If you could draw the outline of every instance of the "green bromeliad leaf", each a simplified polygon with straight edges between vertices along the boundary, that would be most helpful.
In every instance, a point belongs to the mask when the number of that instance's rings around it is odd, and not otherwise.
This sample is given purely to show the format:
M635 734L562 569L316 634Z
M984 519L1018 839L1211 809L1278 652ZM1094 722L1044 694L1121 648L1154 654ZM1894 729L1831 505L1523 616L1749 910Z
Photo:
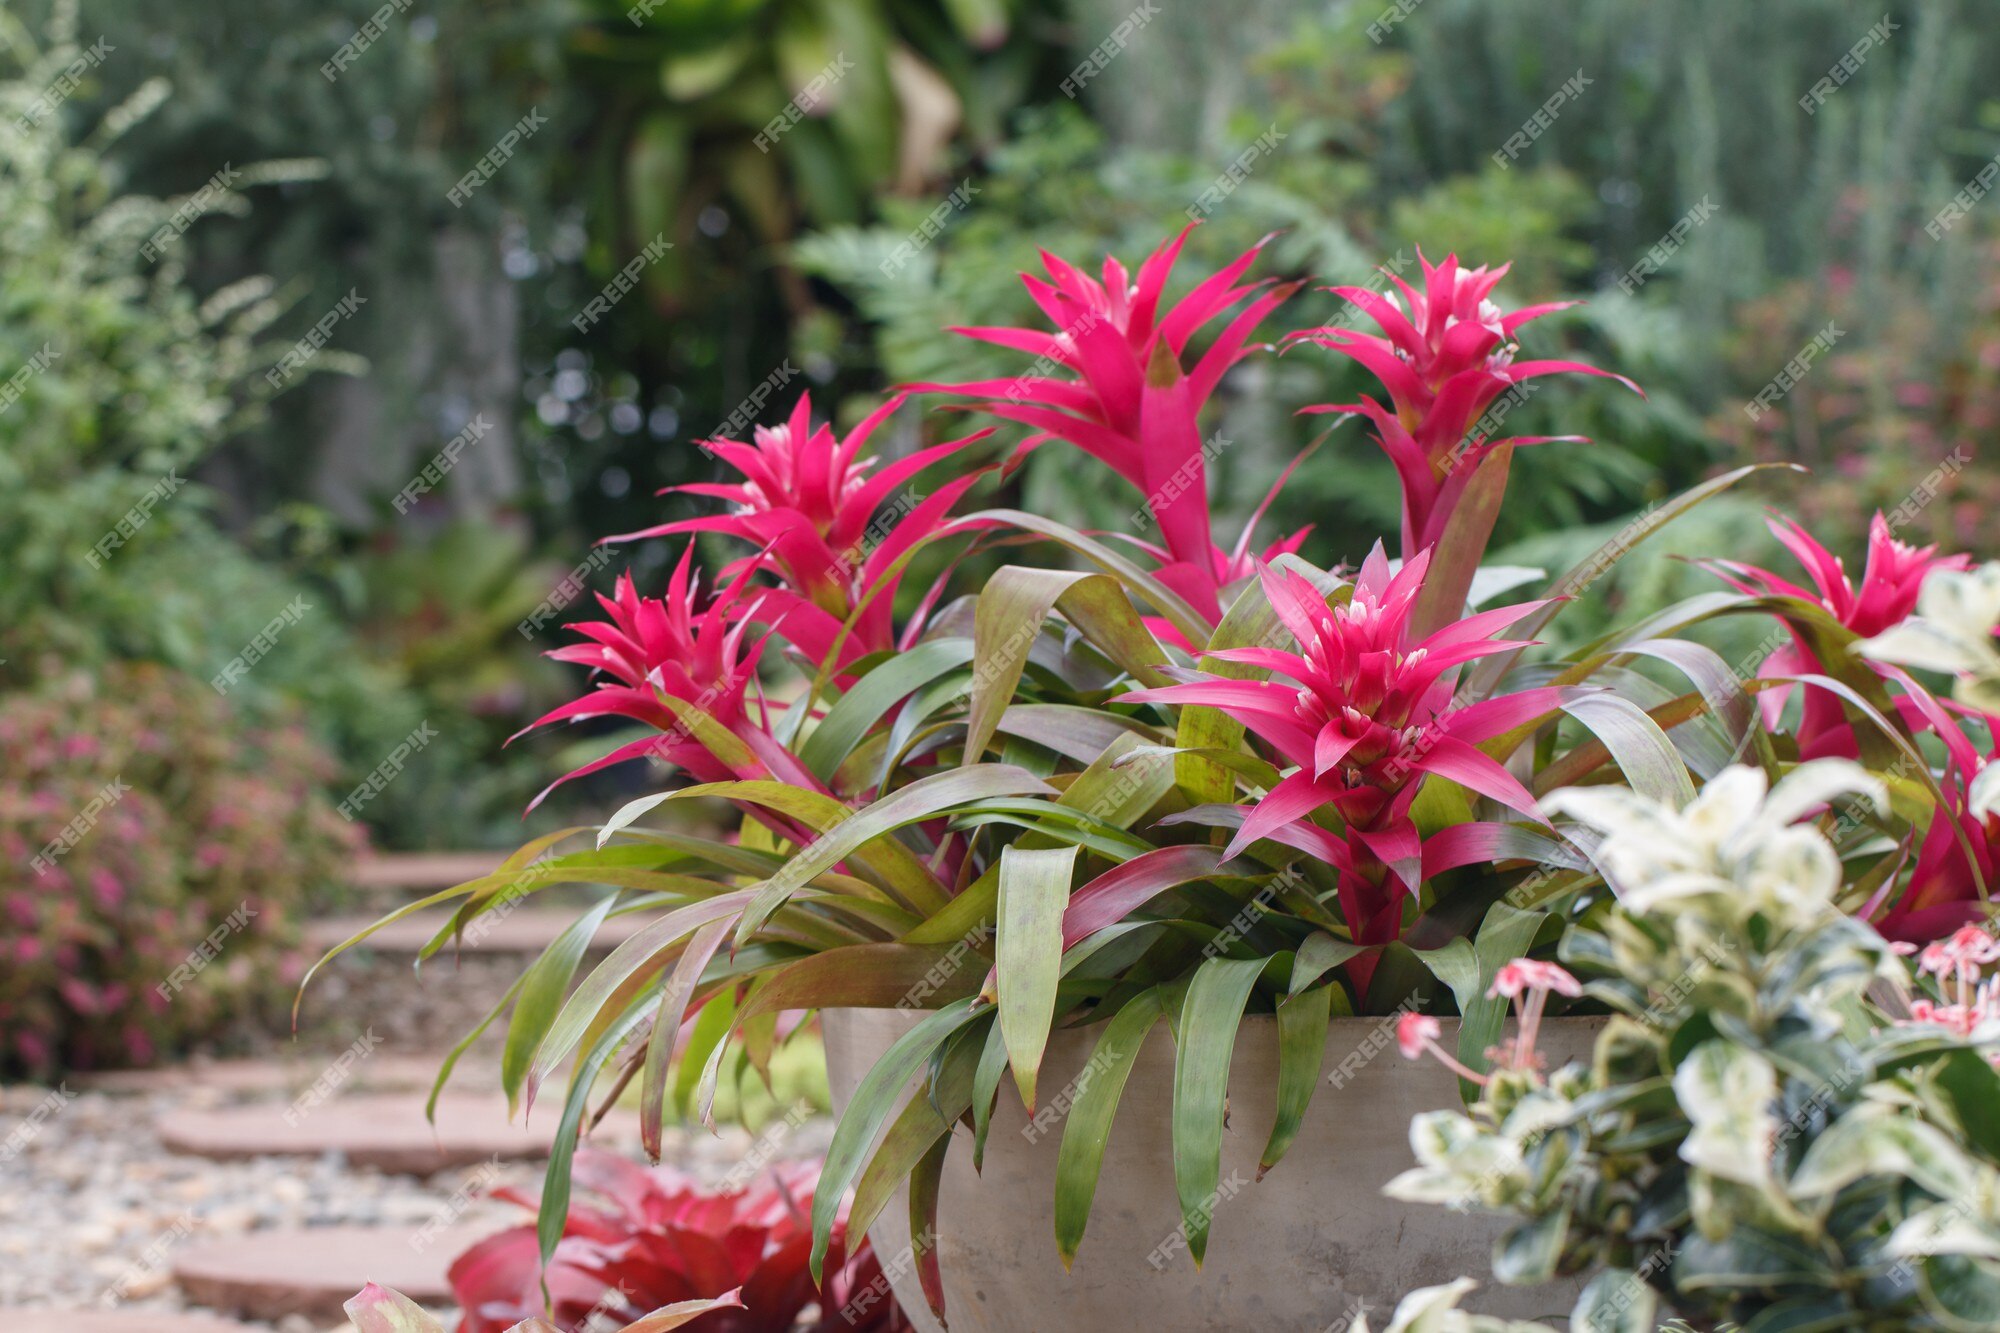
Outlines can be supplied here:
M1068 622L1133 677L1150 686L1167 683L1157 669L1172 659L1144 626L1124 589L1112 576L1083 572L1006 566L997 571L980 594L975 615L973 684L964 755L965 764L978 763L1014 696L1031 648L1052 611L1060 610Z
M1149 1033L1164 1014L1157 990L1147 990L1123 1006L1107 1023L1085 1067L1091 1076L1075 1080L1057 1161L1054 1225L1058 1251L1066 1268L1072 1264L1087 1225L1117 1107L1133 1065ZM1032 1129L1045 1132L1045 1122L1060 1118L1054 1107L1037 1112Z
M1010 765L989 764L933 774L892 792L826 829L813 843L802 849L760 889L742 917L736 936L737 947L747 944L793 894L818 875L834 867L875 840L909 824L935 816L966 803L992 797L1054 794L1049 786L1025 770ZM924 910L934 912L944 904L940 889L938 903Z
M1078 854L1077 847L1040 850L1011 847L1002 852L998 882L998 928L996 956L999 1019L1017 1087L1030 1114L1035 1110L1038 1072L1053 1020L1063 952L1063 912L1068 902Z
M1267 960L1216 958L1207 959L1195 972L1182 1007L1175 1071L1172 1124L1175 1181L1182 1209L1184 1236L1191 1257L1198 1267L1204 1258L1213 1210L1222 1199L1220 1162L1229 1070L1245 1005L1253 987L1267 966Z

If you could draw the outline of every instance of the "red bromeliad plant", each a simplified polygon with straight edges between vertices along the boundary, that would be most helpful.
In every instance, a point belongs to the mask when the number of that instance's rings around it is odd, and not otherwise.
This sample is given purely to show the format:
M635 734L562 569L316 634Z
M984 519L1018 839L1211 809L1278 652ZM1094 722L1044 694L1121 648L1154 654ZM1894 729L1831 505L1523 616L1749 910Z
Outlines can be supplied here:
M865 1232L907 1177L916 1272L939 1301L935 1205L953 1124L965 1122L980 1153L1003 1071L1031 1109L1051 1028L1119 1026L1106 1060L1128 1059L1153 1022L1175 1026L1174 1169L1191 1255L1203 1255L1220 1158L1228 1054L1246 1012L1274 1013L1293 1038L1345 1013L1460 1012L1459 1062L1479 1074L1508 1002L1498 970L1613 893L1582 839L1551 825L1540 799L1557 787L1616 786L1677 809L1745 753L1774 779L1832 747L1890 779L1895 811L1825 815L1844 861L1843 906L1886 931L1923 939L1984 915L1995 822L1979 760L1986 718L1861 651L1956 563L1880 542L1858 589L1799 534L1818 594L1755 571L1556 661L1529 657L1537 633L1611 563L1665 523L1754 470L1723 474L1628 523L1615 541L1529 602L1486 610L1478 576L1517 439L1499 432L1501 394L1536 376L1591 367L1517 357L1516 334L1555 305L1507 311L1493 299L1504 271L1435 264L1394 296L1336 288L1382 328L1380 337L1329 327L1294 336L1355 358L1384 384L1357 404L1405 485L1401 562L1378 549L1354 574L1313 566L1296 535L1254 556L1248 529L1225 549L1209 509L1202 413L1263 322L1299 285L1248 280L1255 249L1171 299L1178 237L1130 272L1109 259L1096 279L1051 256L1027 290L1055 330L963 329L1036 360L1021 378L913 387L1095 455L1140 491L1159 539L1112 540L1011 509L963 512L980 434L881 463L863 452L899 397L843 437L813 422L806 401L752 444L709 444L737 479L691 489L732 509L633 536L723 533L742 545L718 581L697 579L686 555L659 599L624 582L561 658L593 667L601 683L544 723L617 715L649 730L584 770L650 757L685 779L588 829L538 839L492 874L413 906L457 904L427 952L526 893L572 883L606 890L506 1003L509 1097L557 1088L561 1162L593 1110L634 1082L650 1147L670 1106L707 1118L725 1071L767 1068L785 1015L839 1007L912 1008L921 1016L859 1085L836 1132L812 1207L812 1271L822 1274L851 1188L849 1229ZM1081 1243L1105 1146L1078 1125L1108 1125L1122 1078L1080 1089L1065 1130L1055 1230L1065 1260ZM1262 1166L1279 1164L1317 1080L1323 1042L1289 1039L1280 1048L1281 1101ZM1687 632L1736 614L1777 618L1782 654L1739 670ZM694 798L729 801L743 814L738 837L699 838L661 815ZM1048 552L954 596L956 559L974 547ZM643 913L645 928L578 982L586 942L611 914ZM541 1199L540 1259L560 1260L570 1178L558 1169ZM945 573L922 591L897 587L919 548L937 548ZM911 502L921 471L949 463L957 474ZM1785 692L1812 702L1797 722ZM903 1097L919 1070L928 1095Z
M834 1333L907 1333L908 1326L891 1297L866 1237L849 1260L844 1259L844 1231L835 1229L823 1290L807 1270L812 1237L809 1217L818 1172L810 1163L782 1164L748 1187L710 1192L668 1168L649 1170L611 1154L582 1149L575 1158L574 1197L550 1261L544 1267L535 1227L526 1224L483 1240L457 1258L448 1274L462 1314L458 1333L503 1333L521 1320L546 1315L565 1333L587 1333L594 1316L633 1321L653 1310L706 1299L734 1302L689 1321L690 1333ZM535 1209L537 1201L503 1189L495 1194ZM815 1304L821 1313L811 1323L800 1325L802 1311Z
M1393 575L1379 545L1364 564L1345 603L1331 605L1313 583L1295 571L1266 571L1263 591L1301 651L1250 646L1216 651L1213 660L1256 668L1281 680L1212 678L1129 693L1127 700L1217 707L1257 735L1293 770L1250 806L1226 850L1232 856L1265 837L1289 844L1335 868L1341 914L1358 946L1384 945L1402 934L1405 905L1436 872L1464 862L1460 850L1477 830L1503 826L1457 823L1433 833L1427 846L1411 813L1425 777L1436 775L1520 815L1541 819L1534 797L1508 770L1476 745L1557 710L1568 691L1546 686L1454 708L1452 677L1463 664L1526 645L1491 637L1546 604L1530 603L1474 614L1418 639L1410 622L1432 558L1427 548ZM1367 987L1375 956L1360 952L1349 966L1358 986ZM1342 825L1339 837L1309 819L1324 809Z

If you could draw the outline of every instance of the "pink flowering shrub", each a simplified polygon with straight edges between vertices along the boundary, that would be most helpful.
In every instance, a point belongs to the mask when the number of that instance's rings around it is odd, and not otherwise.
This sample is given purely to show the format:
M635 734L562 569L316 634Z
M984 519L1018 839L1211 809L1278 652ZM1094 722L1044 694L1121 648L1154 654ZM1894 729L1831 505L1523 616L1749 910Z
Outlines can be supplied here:
M329 757L295 725L248 728L204 682L147 665L112 665L96 676L78 672L0 701L0 1062L0 1073L35 1073L150 1063L217 1032L231 1019L262 1011L275 1015L301 967L295 949L306 895L333 884L360 845L358 832L336 814L323 791L334 775Z

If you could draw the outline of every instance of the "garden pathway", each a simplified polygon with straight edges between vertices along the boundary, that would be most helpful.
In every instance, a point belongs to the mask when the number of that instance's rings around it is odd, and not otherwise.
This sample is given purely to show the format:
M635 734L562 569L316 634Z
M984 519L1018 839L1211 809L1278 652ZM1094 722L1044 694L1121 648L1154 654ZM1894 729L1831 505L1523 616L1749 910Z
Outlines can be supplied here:
M507 1123L493 1032L464 1058L440 1104L436 1132L423 1120L423 1102L448 1041L439 1034L466 1009L483 1013L499 990L571 918L524 908L479 942L485 968L434 958L428 991L450 996L450 1005L385 983L405 976L428 931L393 930L331 966L334 997L300 1039L261 1059L196 1062L169 1069L72 1078L61 1089L0 1087L0 1124L13 1151L0 1148L0 1328L7 1333L348 1333L339 1305L369 1280L383 1281L448 1314L447 1265L473 1238L528 1220L523 1210L482 1196L498 1184L536 1192L555 1115L542 1107L525 1128ZM702 1180L719 1179L749 1148L742 1131L683 1133L668 1131L665 1157ZM404 885L377 869L376 891L433 887L421 875L457 882L482 867L465 859L432 858ZM601 1127L609 1147L636 1148L636 1123L614 1115ZM816 1125L787 1143L788 1151L809 1152L824 1144L825 1127ZM315 923L317 942L351 928L344 920Z

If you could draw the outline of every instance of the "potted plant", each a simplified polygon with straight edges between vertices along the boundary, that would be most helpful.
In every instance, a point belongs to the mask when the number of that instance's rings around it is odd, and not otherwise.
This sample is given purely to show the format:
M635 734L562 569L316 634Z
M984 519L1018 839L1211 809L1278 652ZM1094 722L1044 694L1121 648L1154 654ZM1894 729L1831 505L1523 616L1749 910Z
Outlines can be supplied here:
M785 1015L823 1014L840 1119L814 1205L816 1272L847 1194L906 1305L977 1329L1257 1319L1298 1326L1457 1272L1482 1221L1380 1198L1410 1113L1452 1101L1511 1047L1500 967L1555 946L1568 919L1604 908L1611 893L1583 843L1552 826L1545 795L1578 785L1681 806L1740 755L1777 774L1819 755L1845 755L1893 778L1893 809L1843 832L1843 850L1871 867L1840 904L1895 938L1930 939L1979 916L1992 854L1943 816L1964 806L1962 764L1933 770L1917 734L1957 726L1900 668L1862 654L1860 642L1907 618L1927 578L1960 565L1877 530L1859 582L1800 531L1778 527L1813 585L1719 561L1715 589L1551 661L1527 657L1536 633L1633 545L1755 469L1729 471L1637 518L1596 554L1524 602L1492 603L1542 575L1483 564L1515 450L1537 442L1504 435L1505 395L1541 375L1605 372L1519 354L1523 328L1560 305L1506 311L1493 300L1505 271L1425 262L1420 282L1335 290L1381 329L1309 328L1290 341L1347 355L1381 380L1384 396L1327 408L1362 419L1403 483L1399 559L1379 547L1355 571L1320 569L1301 556L1305 534L1219 543L1209 509L1202 408L1296 284L1249 279L1255 249L1168 300L1182 233L1131 271L1107 258L1099 281L1051 255L1027 287L1051 329L960 329L1032 360L1019 379L915 385L1032 432L1021 448L1081 448L1135 487L1143 536L1090 534L1015 509L958 510L998 457L989 427L885 463L865 451L901 393L842 435L814 420L808 399L751 442L705 442L733 480L684 488L729 509L621 538L724 534L743 554L709 578L687 549L658 597L624 579L557 658L591 667L599 683L543 722L620 717L644 730L569 777L647 757L684 779L588 828L538 838L493 873L387 917L456 904L428 950L525 895L570 882L609 887L507 997L504 1084L526 1106L565 1068L540 1236L545 1256L562 1231L570 1156L594 1108L634 1087L650 1151L671 1104L708 1117L721 1078L768 1065ZM1377 1058L1408 1011L1438 1017L1464 1075ZM1776 618L1768 659L1733 665L1685 631L1733 615ZM695 837L670 817L677 802L727 800L742 814L735 838ZM578 982L585 944L610 914L644 913L647 924ZM1580 1020L1537 1014L1542 1045L1580 1056L1595 1032ZM968 554L1014 559L962 594L954 575ZM1559 1293L1506 1297L1516 1309L1568 1304ZM920 494L917 479L947 465L955 475Z

